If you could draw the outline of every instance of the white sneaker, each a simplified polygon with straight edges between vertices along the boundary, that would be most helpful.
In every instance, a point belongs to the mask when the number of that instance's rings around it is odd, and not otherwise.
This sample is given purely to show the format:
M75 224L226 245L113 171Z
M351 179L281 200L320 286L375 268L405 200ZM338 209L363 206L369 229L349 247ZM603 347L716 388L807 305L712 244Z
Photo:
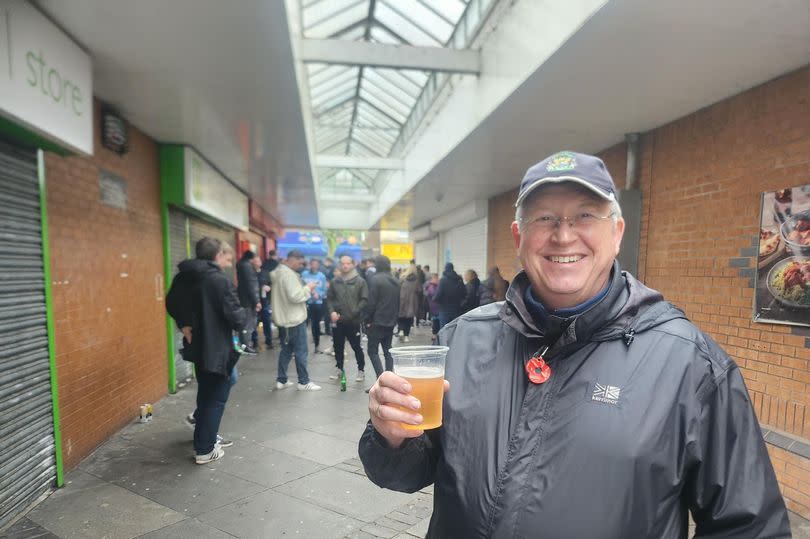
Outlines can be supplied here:
M408 336L404 336L403 338L403 342L410 342L410 337Z
M332 374L329 377L330 380L339 380L341 376L342 372L341 369L336 369L336 371Z
M294 385L294 383L290 381L288 381L284 383L277 381L275 386L277 390L280 390L285 389Z
M403 337L404 337L404 331L400 330L397 335L400 339Z
M359 370L355 380L356 381L360 382L365 380L365 373L363 370Z
M195 455L195 463L199 465L210 463L223 457L225 453L223 449L218 445L220 444L215 444L214 448L210 453L201 455Z
M334 356L334 349L330 347L322 351L323 354L331 355Z
M301 384L298 384L298 390L301 391L319 391L323 388L311 381L305 385Z

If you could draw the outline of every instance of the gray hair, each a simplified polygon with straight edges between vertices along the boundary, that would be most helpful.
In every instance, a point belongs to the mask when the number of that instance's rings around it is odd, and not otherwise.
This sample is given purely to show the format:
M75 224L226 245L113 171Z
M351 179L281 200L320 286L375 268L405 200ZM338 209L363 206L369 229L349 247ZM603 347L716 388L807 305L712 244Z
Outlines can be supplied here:
M518 224L520 230L523 231L523 208L528 204L526 203L534 199L534 197L528 197L516 207L515 214L515 220ZM619 218L623 217L621 207L617 200L614 199L610 201L610 212L612 215L612 221L615 226Z

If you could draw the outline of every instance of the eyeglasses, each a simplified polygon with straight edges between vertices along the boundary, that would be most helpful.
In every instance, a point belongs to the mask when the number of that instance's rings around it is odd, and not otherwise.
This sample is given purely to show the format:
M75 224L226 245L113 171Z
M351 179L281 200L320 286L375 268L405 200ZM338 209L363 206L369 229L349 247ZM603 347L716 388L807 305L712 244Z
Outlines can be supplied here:
M520 221L525 229L534 229L549 232L558 229L563 221L567 222L572 230L579 232L586 232L593 228L599 223L614 218L617 212L612 212L605 216L600 216L587 212L582 212L570 217L560 217L549 214L531 218L522 218Z

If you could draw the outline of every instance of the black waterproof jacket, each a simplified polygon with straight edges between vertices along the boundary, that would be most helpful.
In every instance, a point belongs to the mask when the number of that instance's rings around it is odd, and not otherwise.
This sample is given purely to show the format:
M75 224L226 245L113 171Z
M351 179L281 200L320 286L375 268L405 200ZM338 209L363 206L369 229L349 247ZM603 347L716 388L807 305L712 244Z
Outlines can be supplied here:
M237 286L238 296L241 306L249 308L253 308L260 303L260 291L259 274L249 260L244 259L237 262Z
M166 308L179 327L192 326L192 341L190 345L184 338L183 358L194 363L197 369L225 376L229 375L238 358L238 354L233 350L232 331L240 331L245 327L246 311L239 303L234 285L228 279L219 267L212 261L197 259L182 261L178 266L179 272L175 277L166 298Z
M616 266L607 296L569 325L545 356L553 372L545 384L529 383L525 370L526 361L545 343L523 300L529 282L525 274L519 274L509 289L506 301L487 305L464 315L440 331L440 341L450 346L445 372L451 388L444 396L443 425L392 450L369 423L358 448L368 477L379 486L411 493L434 483L434 509L427 538L671 539L688 537L687 511L691 511L697 525L696 537L739 538L790 537L785 506L740 372L732 360L678 310Z
M440 312L449 314L453 317L458 316L461 312L461 307L466 295L466 289L462 279L456 272L445 270L439 282L439 285L434 297L434 301L438 304Z
M327 300L329 312L337 312L341 317L342 322L348 324L360 324L364 321L368 299L368 286L366 282L357 271L352 271L346 279L340 274L336 275L327 291Z
M378 270L369 280L368 287L368 299L366 319L369 324L388 328L392 328L397 325L400 302L400 281L394 277L389 271Z

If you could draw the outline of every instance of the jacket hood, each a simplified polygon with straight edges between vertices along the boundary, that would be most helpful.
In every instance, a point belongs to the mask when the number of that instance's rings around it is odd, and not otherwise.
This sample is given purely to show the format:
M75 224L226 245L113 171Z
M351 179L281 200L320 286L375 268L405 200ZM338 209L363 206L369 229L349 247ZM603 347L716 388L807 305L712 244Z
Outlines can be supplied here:
M461 277L451 268L449 269L445 269L444 273L443 271L443 276L451 279L458 280L462 280Z
M663 299L660 293L647 287L630 274L621 270L619 263L615 260L607 296L590 309L574 318L560 339L560 346L583 340L604 341L623 338L628 345L632 342L634 334L642 332L677 318L686 318L682 311ZM517 331L529 338L544 338L544 328L538 328L525 303L525 293L530 284L527 275L522 270L515 278L507 291L506 300L499 314L502 320Z
M374 265L377 269L378 273L382 272L391 273L391 265L390 260L388 257L380 255L374 258Z
M412 273L410 274L409 274L402 280L413 281L417 280L418 277L416 273Z
M211 260L199 259L188 259L183 261L178 264L178 269L180 272L194 274L198 278L207 273L222 271L217 264Z

